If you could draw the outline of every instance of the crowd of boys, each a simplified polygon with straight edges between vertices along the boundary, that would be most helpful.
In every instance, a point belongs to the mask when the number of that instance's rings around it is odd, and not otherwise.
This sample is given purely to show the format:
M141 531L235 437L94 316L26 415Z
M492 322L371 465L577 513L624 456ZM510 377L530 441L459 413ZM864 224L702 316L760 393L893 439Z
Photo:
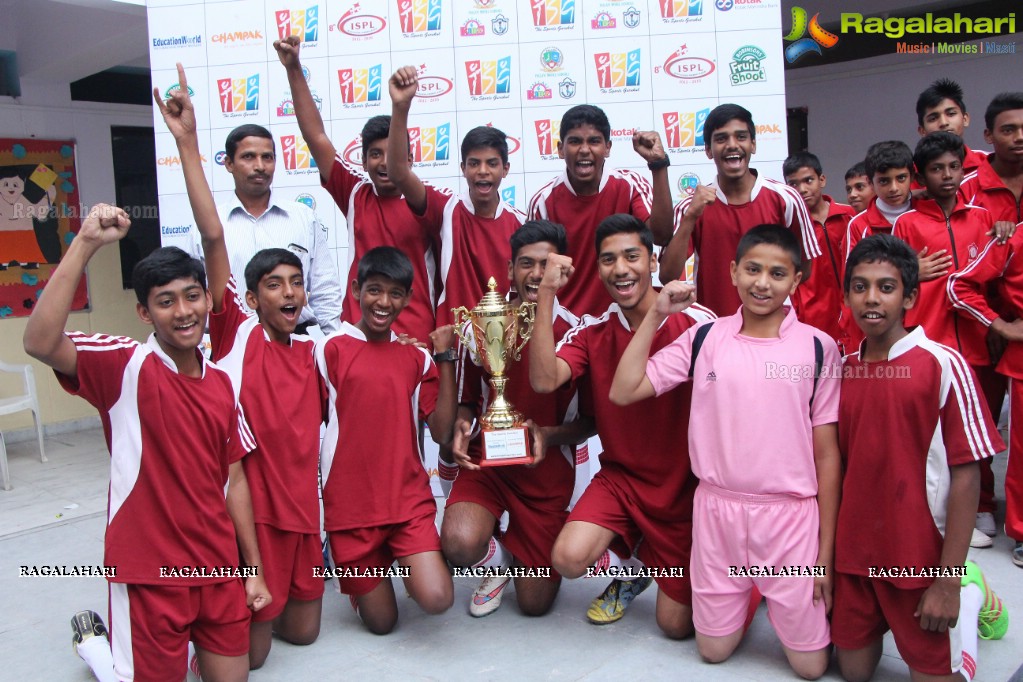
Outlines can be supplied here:
M179 89L155 101L178 146L205 265L174 247L157 249L133 273L140 318L154 327L149 341L64 331L74 287L95 251L124 237L130 221L121 209L100 205L84 222L25 329L25 349L100 411L113 463L104 563L114 566L107 623L88 610L73 618L75 648L101 680L182 680L187 668L207 680L242 680L269 655L273 634L293 644L311 644L319 634L324 577L334 577L369 632L387 634L399 616L392 575L427 613L442 613L453 605L452 569L483 569L469 609L477 617L494 613L511 583L521 612L538 617L552 609L561 581L594 572L615 577L586 614L595 623L613 623L655 579L657 625L671 639L694 635L703 661L723 662L737 649L762 599L793 671L809 680L825 674L834 650L844 679L870 679L889 629L914 679L974 679L978 640L1003 637L1009 614L966 553L995 535L992 457L1006 448L994 424L1008 386L1011 415L1023 421L1023 267L1019 258L1023 161L1023 92L998 95L984 114L989 156L967 149L960 136L969 121L959 86L943 79L922 92L917 109L921 138L912 150L900 141L878 141L845 176L849 206L831 199L818 157L802 151L784 161L784 184L751 169L756 129L749 111L730 103L715 108L704 123L707 157L716 164L717 179L671 208L667 155L656 132L636 132L632 144L652 175L607 168L611 126L601 109L573 106L562 118L558 149L566 170L534 195L526 215L501 201L500 186L509 169L506 135L486 125L467 132L460 151L467 191L455 196L422 182L412 171L406 130L418 83L415 67L399 68L389 80L393 116L371 118L363 128L361 170L338 157L303 77L297 38L274 43L292 88L298 124L350 230L345 302L335 331L316 341L295 333L307 301L303 261L288 249L262 249L237 273L201 164L194 112L180 64ZM450 309L477 304L491 276L508 303L536 306L532 340L510 372L509 397L528 418L532 465L482 466L479 419L493 398L487 374L470 348L457 343ZM1023 567L1023 460L1017 456L1006 476L1006 532L1016 540L1012 560ZM442 527L422 459L422 423L441 448L451 486ZM576 446L597 434L602 444L599 472L577 466ZM196 350L208 319L213 362ZM688 258L695 257L693 282L683 281ZM1008 449L1023 452L1019 428Z

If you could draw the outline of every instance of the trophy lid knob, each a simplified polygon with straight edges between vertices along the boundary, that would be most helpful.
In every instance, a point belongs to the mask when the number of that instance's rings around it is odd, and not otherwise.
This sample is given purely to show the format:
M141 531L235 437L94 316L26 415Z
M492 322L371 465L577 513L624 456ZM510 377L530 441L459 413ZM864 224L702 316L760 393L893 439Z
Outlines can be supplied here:
M496 281L494 277L490 277L488 283L488 288L489 292L495 292L497 287Z

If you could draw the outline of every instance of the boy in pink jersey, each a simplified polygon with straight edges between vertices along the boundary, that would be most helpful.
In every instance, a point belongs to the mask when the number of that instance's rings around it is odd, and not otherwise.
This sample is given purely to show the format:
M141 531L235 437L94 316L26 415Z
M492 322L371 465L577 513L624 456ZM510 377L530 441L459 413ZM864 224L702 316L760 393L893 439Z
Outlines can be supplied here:
M539 289L534 334L528 346L531 387L539 393L551 393L574 379L589 389L597 431L604 446L600 469L574 507L552 550L552 566L565 577L576 578L591 572L598 560L596 575L634 575L622 562L636 553L649 570L630 581L615 580L586 614L595 623L609 623L621 618L629 602L655 578L659 587L656 609L657 624L669 638L683 638L692 632L689 550L691 543L692 495L697 482L689 470L687 441L679 435L688 428L690 389L683 386L661 397L622 408L608 399L615 364L656 299L651 279L657 264L651 232L634 216L618 213L601 221L595 241L600 279L614 302L601 317L586 316L555 345L553 315L555 295L575 274L572 259L551 253ZM696 309L669 317L656 334L655 344L662 347L700 321L714 316L704 309ZM643 424L643 438L636 438L633 426Z
M439 614L451 607L453 596L452 580L442 555L435 523L437 509L419 449L417 420L425 420L436 443L449 443L456 410L452 325L435 330L429 338L436 353L432 358L424 348L400 343L391 328L395 320L409 304L414 274L407 257L399 249L384 246L369 250L360 261L356 281L351 284L363 314L357 324L343 323L341 330L317 342L316 362L328 389L328 422L321 449L324 524L342 592L349 595L355 609L369 630L376 634L388 634L397 623L398 611L389 571L396 559L409 594L428 613Z
M286 71L299 127L319 170L321 183L330 193L345 217L348 231L348 269L341 274L349 290L343 305L341 321L355 324L360 318L360 305L350 286L357 276L358 263L364 254L374 247L386 245L398 248L407 256L415 271L411 299L395 330L426 342L436 326L434 300L434 275L440 243L440 224L424 227L406 204L399 189L389 177L389 166L405 161L387 157L390 117L376 116L368 120L362 130L362 167L361 172L341 158L327 134L305 78L299 56L300 40L297 35L273 42Z
M986 583L978 568L966 560L978 497L980 477L977 464L1004 447L964 360L956 351L928 339L922 327L906 330L903 316L916 302L918 287L918 257L908 245L891 235L874 235L862 240L848 257L844 287L847 304L866 337L856 353L846 356L839 416L839 442L845 470L836 536L834 607L832 613L832 635L842 676L848 680L870 680L882 655L884 634L890 629L914 680L972 680L976 671L978 634L985 639L1000 639L1008 625L1008 613Z
M169 106L157 97L157 104L178 145L191 208L201 237L213 307L209 319L213 357L229 374L258 446L242 460L250 486L256 531L264 562L265 579L273 599L272 605L254 613L250 631L249 668L260 669L270 651L273 633L291 644L307 645L315 641L319 632L324 579L314 573L323 566L319 526L318 451L325 395L315 364L313 339L293 335L306 299L302 263L296 255L285 249L260 249L245 267L247 308L232 276L224 230L201 165L194 112L183 70L178 73L182 87L171 94ZM274 395L288 396L285 400L267 400Z
M797 321L793 310L784 304L800 281L800 246L792 232L779 225L761 225L750 230L741 238L730 272L743 304L737 314L692 328L651 356L651 341L667 317L691 306L695 299L693 285L677 281L667 283L643 319L619 363L611 389L611 400L623 406L674 390L683 383L691 383L693 395L688 434L693 473L701 480L694 499L692 560L693 618L698 649L705 662L721 662L729 658L741 641L751 593L754 587L767 599L768 613L794 671L805 679L817 679L827 670L831 645L826 614L830 607L835 525L841 476L837 440L840 358L835 342L821 331ZM735 400L742 394L756 396L753 402Z
M210 303L202 264L175 247L157 249L132 271L140 318L155 330L144 345L129 338L64 331L74 292L92 256L102 247L124 238L130 225L126 212L101 203L92 210L49 282L25 329L25 352L53 368L62 386L99 409L111 458L111 482L103 564L117 570L109 579L110 649L94 646L87 661L101 679L180 681L186 673L189 639L196 644L200 662L216 679L247 680L250 613L272 603L263 578L249 490L241 459L255 445L242 416L228 376L198 351ZM247 570L239 569L239 549Z

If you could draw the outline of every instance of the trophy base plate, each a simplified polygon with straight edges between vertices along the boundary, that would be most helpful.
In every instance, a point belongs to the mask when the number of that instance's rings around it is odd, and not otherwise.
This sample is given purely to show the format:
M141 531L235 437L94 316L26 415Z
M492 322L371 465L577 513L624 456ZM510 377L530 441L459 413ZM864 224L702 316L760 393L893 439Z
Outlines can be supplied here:
M484 467L523 464L529 464L533 462L530 444L531 439L528 427L523 426L519 427L489 430L483 429L482 455L480 466Z

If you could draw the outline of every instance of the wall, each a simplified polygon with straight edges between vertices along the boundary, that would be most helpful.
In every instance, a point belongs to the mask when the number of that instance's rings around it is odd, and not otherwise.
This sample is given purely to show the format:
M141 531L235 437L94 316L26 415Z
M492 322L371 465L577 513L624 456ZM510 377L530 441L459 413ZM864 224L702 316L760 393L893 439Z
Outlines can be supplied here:
M78 102L71 102L67 84L22 80L22 98L0 97L0 137L31 137L76 140L77 169L80 185L80 200L87 205L114 201L115 192L109 127L116 125L152 127L152 114L149 107ZM149 329L136 317L134 293L121 289L119 252L117 248L107 247L95 257L88 270L92 311L70 314L68 329L126 335L143 340ZM0 320L0 358L7 362L33 363L44 422L52 424L93 416L97 412L83 400L69 395L60 388L49 368L29 358L22 348L22 337L28 317ZM31 414L26 412L0 418L0 432L32 426ZM0 375L0 396L20 392L19 379Z
M988 102L999 92L1023 89L1023 82L1018 76L1023 65L1023 53L1000 55L985 54L965 56L894 54L828 66L789 70L786 75L787 107L808 106L809 150L819 156L830 180L827 192L844 201L844 175L846 170L864 157L867 147L874 142L889 139L901 139L913 147L918 139L915 105L918 94L937 78L947 77L956 81L964 88L965 102L971 121L964 134L967 145L974 149L989 150L983 139L983 114ZM997 37L999 43L1015 42L1017 51L1023 52L1023 34Z

